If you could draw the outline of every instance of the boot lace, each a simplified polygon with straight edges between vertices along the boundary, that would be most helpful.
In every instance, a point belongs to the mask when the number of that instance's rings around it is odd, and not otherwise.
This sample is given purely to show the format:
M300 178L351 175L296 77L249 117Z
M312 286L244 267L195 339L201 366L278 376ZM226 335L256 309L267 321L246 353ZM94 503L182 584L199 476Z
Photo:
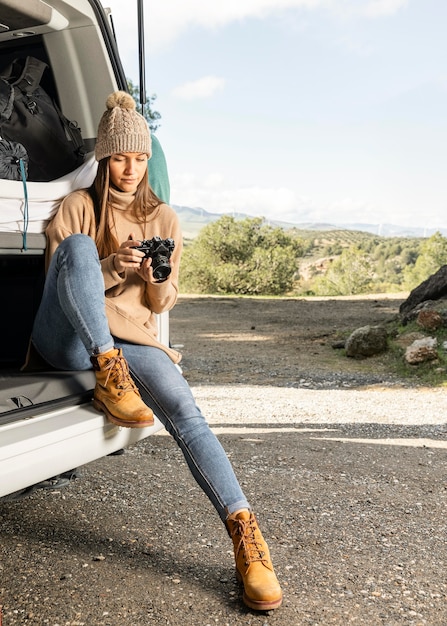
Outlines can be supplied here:
M239 541L235 547L236 554L238 554L242 551L245 562L245 566L248 568L253 562L261 562L268 563L268 559L265 558L266 551L262 550L263 544L256 539L256 535L257 525L254 516L251 516L249 520L236 520L231 534L232 538L239 536Z
M106 387L111 377L112 381L117 389L120 389L119 395L122 395L127 392L133 392L140 395L136 386L131 377L126 359L121 354L110 358L103 367L104 370L108 370L107 376L104 384Z

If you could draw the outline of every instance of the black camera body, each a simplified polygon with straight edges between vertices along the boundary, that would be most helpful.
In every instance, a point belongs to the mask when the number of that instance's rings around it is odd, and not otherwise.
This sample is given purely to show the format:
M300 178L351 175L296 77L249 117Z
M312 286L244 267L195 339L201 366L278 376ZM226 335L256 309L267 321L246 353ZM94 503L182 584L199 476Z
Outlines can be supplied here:
M166 280L171 272L171 268L169 260L176 244L172 238L161 239L158 235L149 240L143 240L139 246L134 247L144 253L144 258L151 258L153 275L157 282L162 282Z

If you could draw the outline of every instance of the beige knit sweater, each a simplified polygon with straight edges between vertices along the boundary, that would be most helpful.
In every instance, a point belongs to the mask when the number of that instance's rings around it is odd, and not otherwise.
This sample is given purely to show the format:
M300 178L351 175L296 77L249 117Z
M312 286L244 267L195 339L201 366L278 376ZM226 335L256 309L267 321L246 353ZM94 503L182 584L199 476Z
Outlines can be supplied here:
M178 278L182 244L182 237L178 219L174 210L166 204L162 204L150 214L145 225L135 219L128 209L134 198L133 194L111 190L112 204L110 222L119 243L127 241L132 232L136 239L149 239L156 236L175 239L175 249L171 256L172 270L170 276L165 282L157 284L149 284L139 277L134 270L128 269L122 274L117 273L114 266L114 253L101 261L105 287L106 305L106 312L111 333L118 338L137 344L156 346L164 350L176 364L181 360L181 354L158 342L157 336L158 332L155 314L170 310L176 303L178 292ZM86 190L72 192L63 200L58 211L46 229L47 241L47 263L60 242L71 234L82 233L95 239L96 233L94 212L92 200Z

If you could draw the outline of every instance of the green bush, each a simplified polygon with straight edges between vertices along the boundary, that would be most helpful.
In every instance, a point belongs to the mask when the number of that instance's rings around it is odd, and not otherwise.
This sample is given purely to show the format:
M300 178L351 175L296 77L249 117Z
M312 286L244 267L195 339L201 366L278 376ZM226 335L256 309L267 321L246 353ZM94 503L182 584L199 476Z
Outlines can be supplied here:
M181 276L182 290L197 293L209 293L263 295L283 295L292 289L297 274L297 260L303 252L303 244L296 236L288 234L282 229L269 226L260 218L237 220L230 216L225 215L217 221L208 225L201 230L198 236L184 251L181 267Z
M447 264L447 239L438 232L429 238L422 241L419 248L419 253L414 264L408 267L404 270L404 274L405 284L409 290L413 289L433 274L439 270L441 266Z
M313 290L316 295L352 295L366 293L370 292L373 275L373 266L371 260L356 246L352 246L344 250L340 256L332 263L326 273L322 276L315 279L313 286Z

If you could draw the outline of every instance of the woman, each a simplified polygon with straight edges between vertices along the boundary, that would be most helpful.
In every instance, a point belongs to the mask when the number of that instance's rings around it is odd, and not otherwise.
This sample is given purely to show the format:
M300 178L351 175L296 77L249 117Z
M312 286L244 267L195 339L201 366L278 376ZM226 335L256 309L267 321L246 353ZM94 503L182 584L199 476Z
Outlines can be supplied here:
M148 160L151 155L151 139L146 121L136 110L132 97L124 92L116 92L107 99L107 108L99 123L95 153L99 170L91 189L74 192L65 198L47 230L49 264L43 297L33 328L32 343L43 358L55 368L69 370L94 369L96 376L93 404L113 423L127 427L143 427L153 424L153 410L180 447L194 477L214 506L233 540L237 574L244 587L243 601L254 610L276 609L282 602L281 589L274 572L267 547L248 502L239 485L227 456L196 405L189 387L176 366L181 357L177 352L158 342L155 314L172 309L177 299L182 238L176 213L155 195L148 183ZM138 247L141 241L155 237L174 239L175 247L169 259L171 273L160 281L154 277L152 262Z

